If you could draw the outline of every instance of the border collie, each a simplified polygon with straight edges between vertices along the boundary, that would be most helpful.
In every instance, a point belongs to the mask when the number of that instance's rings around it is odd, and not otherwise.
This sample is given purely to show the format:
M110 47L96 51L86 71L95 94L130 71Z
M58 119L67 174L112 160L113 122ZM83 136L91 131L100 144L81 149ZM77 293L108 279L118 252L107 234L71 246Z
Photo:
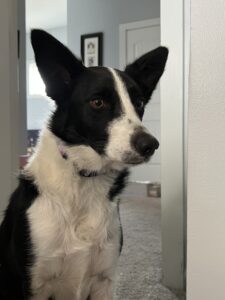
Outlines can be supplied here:
M0 300L50 300L110 300L113 296L112 290L116 265L120 253L122 238L118 209L117 196L125 186L129 167L148 161L160 144L141 123L145 108L164 70L168 54L168 49L160 47L146 54L128 66L123 72L112 68L98 67L87 68L63 45L49 34L41 30L32 30L31 38L37 66L46 86L46 94L55 101L56 107L46 127L42 132L35 152L19 177L19 185L12 195L0 228Z

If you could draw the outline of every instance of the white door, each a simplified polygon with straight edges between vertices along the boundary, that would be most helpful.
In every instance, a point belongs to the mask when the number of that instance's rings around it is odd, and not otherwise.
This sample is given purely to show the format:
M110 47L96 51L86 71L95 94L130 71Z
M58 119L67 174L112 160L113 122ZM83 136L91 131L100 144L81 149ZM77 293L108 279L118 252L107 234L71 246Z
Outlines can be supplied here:
M139 57L149 51L159 46L160 44L160 23L159 19L152 19L154 20L149 20L126 24L120 25L120 64L121 70L128 64L132 62ZM144 124L156 138L160 141L160 99L159 88L158 86L153 94L152 98L146 109L143 121ZM160 181L160 149L159 149L148 164L143 165L133 168L132 172L131 181L146 181L151 182L156 181Z

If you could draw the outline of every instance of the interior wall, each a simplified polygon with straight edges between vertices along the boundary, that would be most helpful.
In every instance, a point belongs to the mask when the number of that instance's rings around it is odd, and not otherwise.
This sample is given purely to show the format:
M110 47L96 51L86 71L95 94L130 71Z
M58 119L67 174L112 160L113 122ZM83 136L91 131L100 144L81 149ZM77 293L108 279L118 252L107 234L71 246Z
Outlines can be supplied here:
M80 38L81 34L86 34L96 32L104 32L103 57L103 65L111 67L119 68L119 24L121 24L160 17L160 0L138 0L140 1L132 0L104 0L106 1L98 0L68 0L68 13L67 11L68 19L68 44L75 54L80 57Z
M185 219L185 198L184 175L184 141L185 137L184 122L185 107L184 98L185 75L186 76L184 67L185 63L184 38L184 2L179 0L173 1L173 7L170 1L166 0L161 0L161 44L169 48L169 55L164 74L160 82L161 108L161 181L162 191L161 195L162 245L162 255L163 281L166 286L178 289L183 289L185 284L185 251L184 247L185 243L184 225Z
M34 55L30 40L30 33L27 33L26 42L26 49L27 71L27 129L30 130L37 129L41 129L43 126L47 118L53 107L53 104L51 100L45 99L47 98L40 95L41 96L33 96L29 95L28 86L29 74L28 70L28 66L30 62L34 62ZM44 29L51 34L60 41L64 44L67 44L67 28L65 27L61 27L59 28L58 28Z
M1 140L0 149L0 189L1 193L0 200L0 220L2 217L2 212L8 202L8 198L16 183L16 177L15 175L18 169L18 164L19 142L18 138L19 134L18 117L19 105L18 101L17 68L17 12L16 1L10 0L1 0L0 19L0 35L1 39L0 48L0 89L1 93L0 102L0 136Z
M224 283L225 273L225 236L224 232L225 224L225 186L224 182L225 176L225 82L225 37L224 33L225 25L225 1L197 0L191 0L191 56L189 102L189 128L188 151L188 232L187 255L187 300L210 300L215 299L220 300L225 299L225 287Z

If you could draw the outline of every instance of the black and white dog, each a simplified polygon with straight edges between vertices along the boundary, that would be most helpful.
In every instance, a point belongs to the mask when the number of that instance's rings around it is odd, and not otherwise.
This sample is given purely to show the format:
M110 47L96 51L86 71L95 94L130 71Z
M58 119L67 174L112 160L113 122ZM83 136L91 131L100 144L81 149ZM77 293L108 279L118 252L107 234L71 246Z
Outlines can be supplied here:
M165 47L160 47L146 54L127 67L124 72L113 69L101 67L86 68L67 48L46 32L39 30L33 30L31 36L32 43L38 68L46 86L47 95L55 101L56 109L50 119L47 128L43 130L35 153L21 174L18 187L12 195L0 229L0 300L46 300L50 299L61 300L112 300L112 287L117 259L120 251L121 233L116 197L125 186L129 167L148 161L159 146L158 142L141 123L145 107L163 72L169 51Z

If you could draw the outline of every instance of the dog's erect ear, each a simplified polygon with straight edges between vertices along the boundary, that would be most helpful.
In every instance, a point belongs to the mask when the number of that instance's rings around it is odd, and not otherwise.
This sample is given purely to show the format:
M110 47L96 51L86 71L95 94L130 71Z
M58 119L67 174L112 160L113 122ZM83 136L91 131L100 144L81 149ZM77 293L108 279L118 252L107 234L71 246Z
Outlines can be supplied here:
M142 56L134 62L126 67L125 71L140 87L147 102L150 98L164 70L168 55L168 49L164 47L159 47Z
M81 62L67 48L52 36L46 32L42 30L35 29L31 31L31 41L35 55L36 63L42 78L46 86L46 92L48 96L55 100L57 104L62 103L71 91L72 82L86 69Z

